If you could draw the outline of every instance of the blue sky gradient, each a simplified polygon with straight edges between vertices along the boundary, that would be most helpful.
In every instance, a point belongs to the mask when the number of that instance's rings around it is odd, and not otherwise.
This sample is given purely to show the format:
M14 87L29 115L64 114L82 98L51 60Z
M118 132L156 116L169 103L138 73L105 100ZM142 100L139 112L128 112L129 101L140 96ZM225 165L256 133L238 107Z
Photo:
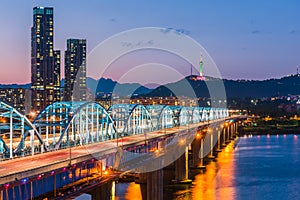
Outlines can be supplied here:
M88 53L99 43L112 35L129 29L148 26L155 27L162 27L178 29L193 38L205 48L214 60L219 68L223 77L234 79L263 79L284 76L296 72L296 66L300 64L300 1L257 0L241 1L160 1L156 0L144 2L135 0L127 1L100 1L96 0L84 1L73 0L31 1L17 0L19 1L0 1L0 23L1 27L0 36L0 83L30 83L30 28L32 24L32 7L37 6L54 6L54 25L55 49L65 50L66 39L71 37L88 39ZM188 74L190 70L188 66L181 66L183 73Z

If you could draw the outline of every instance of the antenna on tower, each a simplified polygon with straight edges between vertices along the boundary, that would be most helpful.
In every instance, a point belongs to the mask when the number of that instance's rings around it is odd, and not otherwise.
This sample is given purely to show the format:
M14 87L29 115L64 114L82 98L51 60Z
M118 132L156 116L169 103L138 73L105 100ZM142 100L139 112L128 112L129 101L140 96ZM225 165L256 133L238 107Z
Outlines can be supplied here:
M297 72L297 76L299 76L299 66L296 67Z
M192 78L192 63L191 66L190 71L190 75Z
M203 77L202 70L203 72L203 63L202 52L200 58L199 67L200 77Z

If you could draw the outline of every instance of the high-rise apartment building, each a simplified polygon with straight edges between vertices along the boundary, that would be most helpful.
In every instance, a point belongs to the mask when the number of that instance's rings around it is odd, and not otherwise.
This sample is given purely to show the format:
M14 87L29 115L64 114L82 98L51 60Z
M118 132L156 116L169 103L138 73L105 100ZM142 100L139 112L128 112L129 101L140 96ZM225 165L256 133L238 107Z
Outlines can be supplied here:
M64 96L64 100L67 101L85 101L86 99L86 44L86 40L84 39L68 39L67 42L67 49L65 52L65 79Z
M30 108L28 108L28 104L30 107L31 102L27 102L30 101L30 96L29 98L30 93L31 93L29 89L22 88L18 88L10 87L11 88L6 87L4 88L0 88L0 101L2 101L6 103L16 109L23 114L28 114L30 110Z
M54 66L53 72L51 78L51 83L53 83L53 92L54 90L53 99L54 97L53 102L60 101L62 100L61 87L60 83L61 77L60 71L61 67L61 51L59 50L54 50L54 62L53 66Z
M60 51L54 51L53 48L54 44L53 43L54 28L53 17L53 8L47 7L33 7L33 25L31 29L31 79L32 101L32 109L40 111L45 107L50 104L56 101L60 101Z

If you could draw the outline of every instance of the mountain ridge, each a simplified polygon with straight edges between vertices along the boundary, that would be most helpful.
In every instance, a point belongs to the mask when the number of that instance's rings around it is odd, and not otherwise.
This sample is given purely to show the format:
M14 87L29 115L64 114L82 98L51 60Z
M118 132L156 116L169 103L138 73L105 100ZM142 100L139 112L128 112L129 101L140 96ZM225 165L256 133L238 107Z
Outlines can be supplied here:
M177 95L189 96L186 86L186 80L188 82L195 92L197 97L209 97L209 92L206 83L212 84L216 82L222 81L226 91L227 98L244 98L249 97L258 98L278 96L285 96L291 94L300 94L300 75L296 74L279 78L272 78L264 80L240 80L222 79L210 77L205 77L207 81L191 79L194 76L188 76L178 81L159 86L153 89L144 86L138 83L119 83L109 78L101 78L96 80L87 76L87 86L93 94L99 97L105 94L111 94L113 93L122 96L132 96L136 95L149 97L156 96L171 96L175 94L170 91L170 87L179 91ZM25 84L0 84L0 89L9 88L19 88L30 89L30 83ZM62 87L64 83L64 80L62 80Z

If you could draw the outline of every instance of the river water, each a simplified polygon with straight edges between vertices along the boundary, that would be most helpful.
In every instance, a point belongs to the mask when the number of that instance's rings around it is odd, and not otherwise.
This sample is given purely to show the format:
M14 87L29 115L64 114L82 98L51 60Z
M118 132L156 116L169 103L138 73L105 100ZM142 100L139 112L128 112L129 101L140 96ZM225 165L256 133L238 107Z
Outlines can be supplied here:
M248 200L267 199L300 199L300 135L285 135L273 136L265 135L261 136L242 137L229 145L219 154L216 161L208 163L206 171L197 173L196 175L191 177L194 182L190 185L166 185L164 188L164 199L168 199L183 200L187 199L197 200L201 199L212 200L250 199ZM141 199L140 185L133 183L118 183L116 186L116 200L121 200L126 199L130 200Z

